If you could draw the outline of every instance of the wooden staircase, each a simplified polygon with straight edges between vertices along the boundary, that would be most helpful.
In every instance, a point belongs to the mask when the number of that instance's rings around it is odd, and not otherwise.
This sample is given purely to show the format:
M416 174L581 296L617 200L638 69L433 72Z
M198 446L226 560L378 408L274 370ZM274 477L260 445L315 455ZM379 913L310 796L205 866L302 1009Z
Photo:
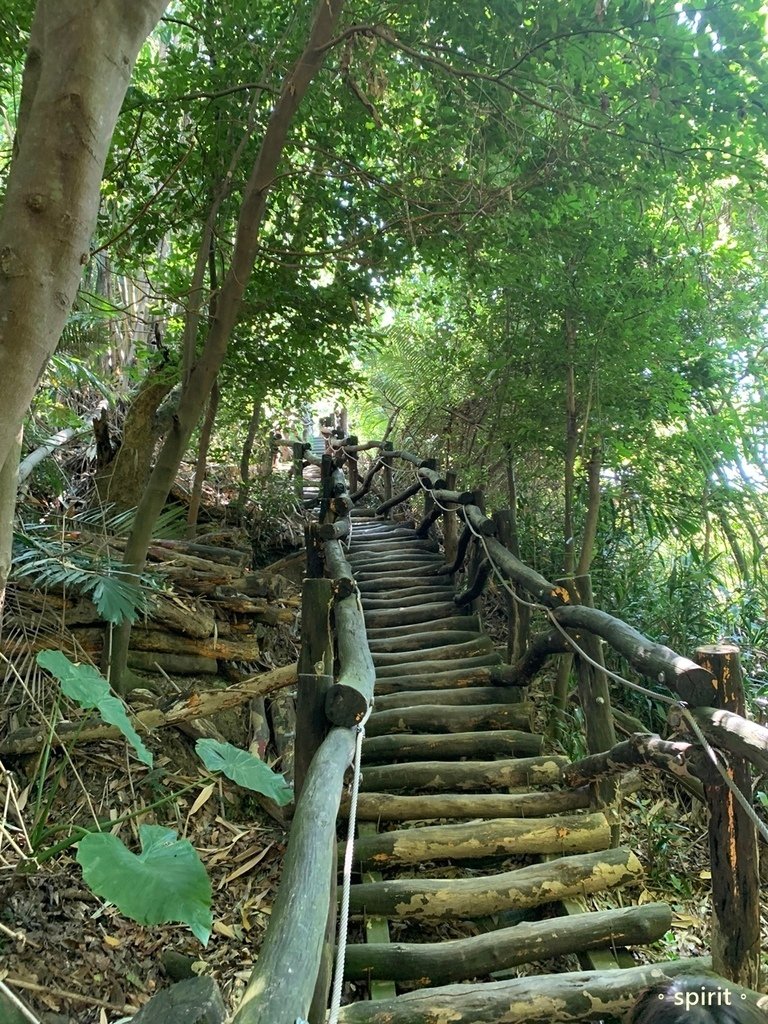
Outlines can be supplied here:
M359 587L376 675L375 710L366 724L356 857L364 879L351 890L351 915L365 920L367 941L347 945L347 980L367 983L366 997L343 1007L338 1021L396 1024L552 1020L555 994L562 1020L610 1020L630 1006L638 987L638 971L653 976L653 967L620 968L613 954L619 947L655 941L671 926L671 908L661 903L590 913L577 903L580 896L634 886L642 876L642 865L631 849L610 847L610 825L604 813L590 809L589 789L557 789L566 759L544 752L544 738L531 730L532 709L514 687L499 685L501 660L475 613L462 611L454 601L455 589L434 541L417 538L414 530L383 520L355 519L348 557ZM514 969L540 959L596 950L586 972L508 978ZM474 922L464 937L436 941L449 922ZM407 927L408 941L391 941L392 922ZM397 995L396 983L417 990ZM485 983L456 985L480 978Z

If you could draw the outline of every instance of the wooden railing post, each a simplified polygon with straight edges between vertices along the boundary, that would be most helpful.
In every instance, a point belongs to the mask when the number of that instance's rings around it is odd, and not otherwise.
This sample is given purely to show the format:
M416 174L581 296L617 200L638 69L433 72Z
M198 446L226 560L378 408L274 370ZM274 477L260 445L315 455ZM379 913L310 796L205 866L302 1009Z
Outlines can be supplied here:
M329 509L331 494L331 480L333 472L335 468L334 457L332 453L327 453L322 456L321 463L321 476L319 488L319 494L320 500L318 518L320 523L324 522Z
M476 577L479 566L486 556L481 542L478 537L473 537L470 554L467 564L467 569L466 580L471 581ZM485 492L481 489L474 490L474 503L484 514L486 509L485 496ZM472 602L472 612L479 612L481 608L481 601L479 597Z
M515 640L517 632L518 604L506 588L504 594L504 600L507 616L507 663L514 664L515 648ZM509 510L500 510L493 514L492 519L496 527L497 538L506 547L511 550L512 535L511 514Z
M318 536L317 529L317 523L311 522L306 525L304 531L306 558L306 568L305 573L307 578L314 579L324 576L324 565L321 552L322 546L322 542Z
M383 494L385 503L391 500L393 496L393 462L390 453L394 450L392 441L385 441L381 457L383 465ZM389 512L384 513L385 518L389 518Z
M328 731L328 722L325 712L326 695L333 683L333 642L330 621L330 614L333 597L332 581L324 578L304 579L302 591L302 640L298 664L298 680L296 718L295 770L295 794L298 799L309 764Z
M434 507L435 503L430 491L424 491L424 516L427 517ZM429 469L437 471L438 467L438 460L431 458L422 463L423 467Z
M358 464L359 453L350 453L347 458L349 487L348 488L350 493L355 493L359 486L359 462ZM348 439L350 447L358 445L358 437L352 434Z
M758 988L760 969L760 890L756 828L724 782L704 785L705 798L710 812L709 832L712 890L712 922L711 945L714 971L728 979L750 988ZM699 647L695 654L695 661L715 676L715 708L746 717L746 704L738 647L725 644ZM729 753L728 775L752 805L752 779L748 760Z
M448 504L449 511L443 514L442 528L445 558L446 562L450 564L455 560L458 546L458 520L456 511L457 505ZM446 490L455 490L457 475L455 471L451 470L446 472Z
M292 446L293 458L293 465L292 472L294 484L294 491L298 499L303 499L303 470L304 454L307 447L304 442L294 442Z

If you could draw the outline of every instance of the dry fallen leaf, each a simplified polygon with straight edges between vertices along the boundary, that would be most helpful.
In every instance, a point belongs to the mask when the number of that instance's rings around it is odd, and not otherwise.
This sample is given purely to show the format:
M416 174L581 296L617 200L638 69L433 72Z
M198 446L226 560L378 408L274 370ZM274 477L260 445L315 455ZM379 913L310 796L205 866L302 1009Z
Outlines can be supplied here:
M262 861L274 844L271 843L254 857L233 871L220 882L218 888L220 889L224 886L253 869L256 865Z

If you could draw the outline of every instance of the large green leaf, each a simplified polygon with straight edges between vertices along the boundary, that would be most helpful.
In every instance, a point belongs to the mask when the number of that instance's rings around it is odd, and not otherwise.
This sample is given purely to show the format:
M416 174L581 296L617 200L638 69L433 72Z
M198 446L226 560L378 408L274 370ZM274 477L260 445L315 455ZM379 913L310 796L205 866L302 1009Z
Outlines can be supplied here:
M247 752L228 743L224 743L211 739L199 739L196 744L196 751L210 771L221 772L241 786L269 797L279 805L287 805L293 798L293 790L281 775L273 771L262 761Z
M47 650L37 654L37 663L57 678L65 695L69 697L85 709L95 708L105 722L118 728L135 750L138 758L152 768L153 757L140 738L128 719L122 702L111 694L108 683L92 665L72 663L61 651Z
M175 831L156 825L142 825L138 827L143 852L134 855L117 837L107 833L91 833L79 842L77 860L83 870L83 877L93 892L115 905L125 916L146 925L177 921L187 924L203 945L207 944L212 925L210 880L195 850L188 840L179 840Z

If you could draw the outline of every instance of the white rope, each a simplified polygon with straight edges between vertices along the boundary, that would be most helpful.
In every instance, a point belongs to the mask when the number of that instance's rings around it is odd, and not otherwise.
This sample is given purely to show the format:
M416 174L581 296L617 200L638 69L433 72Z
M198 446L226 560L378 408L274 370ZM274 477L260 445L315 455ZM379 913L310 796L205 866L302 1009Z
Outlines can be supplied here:
M568 642L573 651L586 662L620 684L679 711L701 744L708 758L712 762L726 786L763 837L768 841L768 829L721 763L715 750L703 734L685 702L676 699L649 689L631 681L601 665L587 654L554 616L552 609L538 602L530 602L520 597L497 566L489 550L484 536L474 529L467 516L463 515L466 525L475 538L480 541L494 573L503 587L517 603L535 609L544 611L551 622ZM416 470L415 475L424 491L430 493L433 500L444 512L454 511L441 504L434 496L433 490L426 486Z
M342 887L337 935L337 946L334 970L334 979L330 1003L330 1011L327 1024L337 1024L340 1010L344 976L352 873L354 862L354 837L356 825L358 797L361 774L360 769L362 745L365 734L365 725L372 711L372 705L356 728L357 733L355 751L346 848L344 861Z

